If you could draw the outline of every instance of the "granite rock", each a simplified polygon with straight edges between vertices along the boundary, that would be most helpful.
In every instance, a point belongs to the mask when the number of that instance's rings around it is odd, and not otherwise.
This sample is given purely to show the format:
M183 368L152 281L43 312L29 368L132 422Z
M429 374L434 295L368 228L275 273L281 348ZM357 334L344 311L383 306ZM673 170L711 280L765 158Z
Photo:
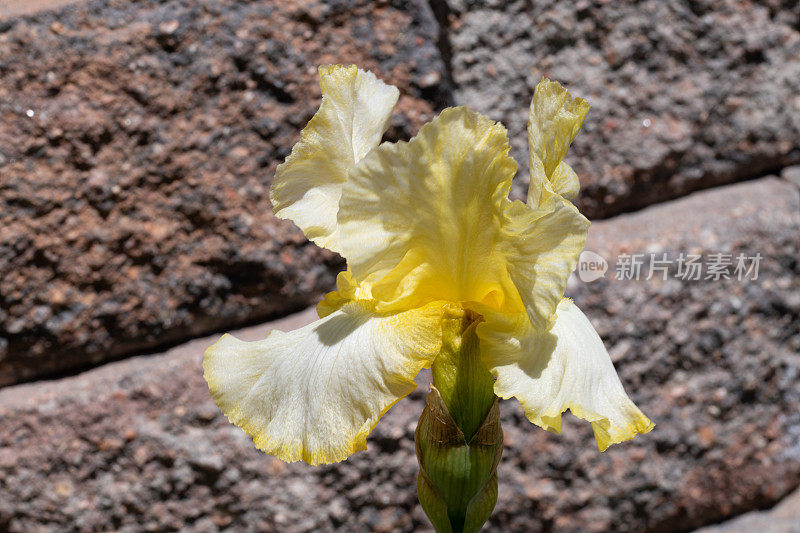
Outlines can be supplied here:
M286 156L320 101L315 65L347 61L372 70L400 88L402 95L387 137L408 139L432 114L443 93L436 21L425 2L313 1L146 1L136 2L89 2L31 16L7 19L0 24L0 380L1 385L69 371L225 328L295 311L312 303L331 286L342 259L309 244L293 224L273 218L267 192L276 166Z
M680 533L774 504L800 484L800 300L799 256L800 200L795 186L773 177L691 195L687 198L593 224L588 247L612 263L606 277L591 283L573 282L568 290L602 335L629 394L657 425L652 432L598 454L589 425L565 414L563 436L546 433L527 422L515 400L501 403L506 448L499 469L500 499L485 531L571 532L600 531ZM163 354L131 358L59 380L6 387L0 393L0 529L13 532L106 530L129 531L432 531L415 499L414 427L423 405L427 374L418 378L421 387L387 413L368 440L369 449L340 464L320 467L284 463L256 451L245 434L228 423L210 399L201 371L202 352L214 339L196 340ZM685 252L707 257L713 253L762 253L758 279L682 281L670 270L668 280L617 280L615 274L623 254ZM312 310L291 318L236 333L246 340L258 339L271 327L290 329L314 319Z
M454 101L472 106L509 126L516 159L527 173L526 111L535 85L543 76L562 81L574 94L588 98L593 106L568 158L584 183L578 204L589 217L603 217L639 208L700 189L764 175L800 161L800 6L795 2L741 2L734 0L610 2L603 0L569 2L516 0L509 1L435 0L440 17L448 26L450 65L455 88ZM524 194L520 183L516 194Z
M800 490L797 490L772 509L765 511L754 511L721 524L700 529L695 533L751 533L757 531L761 533L800 533Z

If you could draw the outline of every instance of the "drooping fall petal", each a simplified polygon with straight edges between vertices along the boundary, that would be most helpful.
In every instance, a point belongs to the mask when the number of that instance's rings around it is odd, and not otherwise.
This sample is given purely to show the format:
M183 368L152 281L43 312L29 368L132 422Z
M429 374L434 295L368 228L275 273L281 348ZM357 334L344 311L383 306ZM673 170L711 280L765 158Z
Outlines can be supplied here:
M531 179L528 195L528 204L534 207L538 206L543 198L553 192L567 199L573 199L579 193L579 182L577 176L570 166L563 161L586 116L590 107L587 101L581 98L573 98L567 90L557 82L544 79L536 86L529 110L528 138L529 146L529 163Z
M463 107L446 109L408 143L384 144L372 151L354 168L342 190L339 213L340 243L356 280L370 284L372 294L383 310L414 307L438 299L454 302L476 302L513 313L527 308L536 327L545 328L558 302L584 242L588 222L570 204L551 202L546 208L535 209L507 198L516 165L508 155L508 142L505 127ZM547 295L546 301L529 302L527 295Z
M319 72L322 100L320 108L302 132L301 137L284 163L278 166L270 194L276 216L291 220L305 232L306 236L320 246L339 252L336 220L341 189L351 168L379 143L388 125L390 116L398 99L399 91L381 81L373 73L351 66L333 65L320 67Z
M600 451L611 445L633 438L636 434L649 432L655 426L626 395L602 341L586 317L570 299L564 299L559 304L554 325L549 332L535 332L523 317L514 318L500 315L487 315L487 320L478 326L478 334L481 339L482 355L496 378L495 393L502 398L516 397L522 405L529 420L547 430L561 432L561 414L568 409L576 416L591 422Z
M415 388L413 379L422 368L430 366L441 345L441 305L432 304L424 308L388 315L376 314L370 304L352 302L314 323L290 332L273 331L263 340L247 343L227 334L205 352L204 373L213 399L228 418L253 438L256 447L285 461L304 461L312 465L341 461L353 453L366 448L366 438L385 411Z

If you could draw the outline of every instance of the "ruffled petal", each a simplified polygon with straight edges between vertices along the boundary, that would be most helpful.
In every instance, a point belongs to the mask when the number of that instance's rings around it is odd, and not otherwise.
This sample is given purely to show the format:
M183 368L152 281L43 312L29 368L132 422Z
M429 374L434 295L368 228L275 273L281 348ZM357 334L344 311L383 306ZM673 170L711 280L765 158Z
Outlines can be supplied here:
M557 307L564 294L569 276L575 268L586 241L589 223L570 202L557 195L551 195L539 209L533 210L520 203L514 204L513 215L508 217L508 223L504 229L503 254L507 262L507 270L522 299L531 325L538 330L546 330L552 325Z
M352 302L314 323L290 332L272 331L264 340L246 343L227 334L205 352L204 373L213 399L230 421L245 430L253 439L256 447L285 461L304 461L313 465L340 461L357 451L366 449L366 438L381 416L395 403L416 388L413 380L420 369L430 366L441 345L441 304L390 315L377 315L369 304Z
M408 143L384 144L375 149L354 168L342 191L339 215L341 245L355 280L368 284L380 310L416 307L430 301L476 302L510 314L526 309L535 328L546 329L585 242L588 222L570 203L555 195L537 209L507 198L516 165L508 155L508 140L504 126L463 107L446 109Z
M581 98L572 98L569 92L557 82L543 79L536 87L529 111L528 137L529 145L529 162L531 181L528 193L528 204L535 207L548 192L554 192L568 199L574 198L579 193L579 183L577 175L563 160L580 128L590 107L587 101Z
M508 140L504 126L463 107L446 109L409 142L385 143L374 150L355 167L343 189L339 213L340 235L343 252L356 280L371 284L372 294L384 309L413 307L434 300L493 302L497 305L521 306L520 300L510 281L498 244L508 201L507 196L517 164L508 156Z
M604 451L608 446L633 438L636 434L649 432L655 426L634 404L626 395L602 341L586 317L570 299L563 299L558 306L557 315L553 328L547 332L535 332L527 323L524 317L512 318L506 316L486 314L486 321L478 326L482 355L496 378L495 393L502 398L517 397L522 405L529 420L547 430L561 432L561 414L568 409L575 415L592 423L599 451Z
M371 305L375 304L371 294L371 287L366 283L358 284L353 277L350 269L345 270L338 273L336 281L336 290L327 293L317 306L318 317L323 318L336 311L355 300L367 302Z
M278 166L270 194L276 216L292 220L315 244L340 252L337 234L337 214L341 188L351 168L379 143L389 123L390 116L400 95L396 88L381 81L373 74L353 66L334 65L319 67L322 102L320 108L303 131L300 139L284 163Z
M578 196L580 188L580 184L578 176L572 168L562 160L549 178L549 183L552 188L552 190L566 199L571 200Z

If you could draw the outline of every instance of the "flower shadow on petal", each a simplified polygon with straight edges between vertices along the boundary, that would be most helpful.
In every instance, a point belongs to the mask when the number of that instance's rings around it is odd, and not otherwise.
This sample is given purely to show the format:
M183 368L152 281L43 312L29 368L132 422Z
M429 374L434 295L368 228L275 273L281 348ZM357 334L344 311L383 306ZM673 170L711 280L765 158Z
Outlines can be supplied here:
M520 369L529 377L535 379L539 378L543 372L549 365L556 347L557 337L549 331L536 336L536 342L523 342L523 353L526 354L517 361Z
M333 346L339 344L363 325L370 320L371 316L363 313L347 313L334 317L318 325L314 330L318 338L320 343L326 346Z

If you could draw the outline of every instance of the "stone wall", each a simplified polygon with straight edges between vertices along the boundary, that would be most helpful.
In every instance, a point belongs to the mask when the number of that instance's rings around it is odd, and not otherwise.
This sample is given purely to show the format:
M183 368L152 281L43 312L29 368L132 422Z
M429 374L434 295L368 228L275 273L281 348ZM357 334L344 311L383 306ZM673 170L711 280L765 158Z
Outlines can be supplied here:
M628 392L657 425L653 432L598 455L588 425L565 416L563 436L550 435L529 424L514 401L502 403L506 445L500 472L500 500L487 531L570 532L574 531L685 532L773 505L800 485L800 167L800 115L800 6L791 2L535 2L284 0L162 0L81 2L50 12L45 0L25 2L26 16L13 15L23 4L15 0L0 10L0 531L430 531L414 495L413 431L425 397L422 388L388 412L369 440L370 449L336 466L286 465L254 450L247 436L226 422L209 397L199 363L210 338L190 339L286 315L317 302L343 265L341 258L310 245L295 227L272 216L267 192L274 172L319 104L316 64L357 62L400 88L401 98L386 138L407 139L445 105L466 104L506 123L521 171L513 192L521 196L526 186L525 120L532 88L542 75L559 79L594 105L568 159L583 179L579 206L594 219L588 247L611 262L605 278L588 284L574 278L567 289L601 333ZM625 254L676 254L762 253L758 280L661 280L616 280L614 260ZM753 514L710 530L732 532L757 524L762 532L797 522L796 497L769 514ZM273 327L292 328L313 318L309 311L236 333L255 340Z
M330 288L342 261L310 244L291 223L273 218L267 192L276 166L285 157L319 104L316 64L354 62L375 70L403 92L389 135L407 138L414 134L440 103L441 58L435 43L438 28L427 5L419 2L375 3L219 2L94 2L26 18L7 20L0 25L0 180L0 385L80 368L213 331L284 314L310 305Z
M505 447L499 470L499 501L485 531L679 533L774 504L800 484L800 299L800 196L797 186L785 180L770 178L708 191L593 224L588 248L611 260L623 253L763 253L758 280L679 281L673 271L666 282L659 276L640 282L616 280L614 261L604 279L585 284L575 281L568 291L603 336L622 381L634 401L657 424L652 432L598 454L590 425L565 414L562 435L551 434L529 424L515 400L501 402ZM422 373L417 390L388 411L368 439L368 449L336 465L317 467L285 463L255 450L250 439L225 419L210 398L201 370L202 351L214 340L202 338L159 355L135 357L65 379L0 388L0 529L14 532L110 530L129 531L384 532L431 531L413 490L417 471L413 436L430 375ZM313 310L283 320L236 332L244 340L260 339L270 328L293 329L316 318ZM775 533L788 530L772 529L762 519L760 532Z
M329 288L342 260L307 244L295 227L272 216L267 192L274 172L319 104L315 65L350 61L373 70L400 88L402 97L387 138L407 139L444 104L467 104L508 125L521 172L514 194L524 191L526 106L540 76L553 76L592 101L593 108L569 158L585 185L578 203L590 217L607 216L722 183L756 177L800 161L800 8L773 3L699 2L576 3L431 1L287 1L233 2L150 0L136 3L95 1L23 17L0 14L0 95L0 385L68 372L217 330L290 312L312 303Z

